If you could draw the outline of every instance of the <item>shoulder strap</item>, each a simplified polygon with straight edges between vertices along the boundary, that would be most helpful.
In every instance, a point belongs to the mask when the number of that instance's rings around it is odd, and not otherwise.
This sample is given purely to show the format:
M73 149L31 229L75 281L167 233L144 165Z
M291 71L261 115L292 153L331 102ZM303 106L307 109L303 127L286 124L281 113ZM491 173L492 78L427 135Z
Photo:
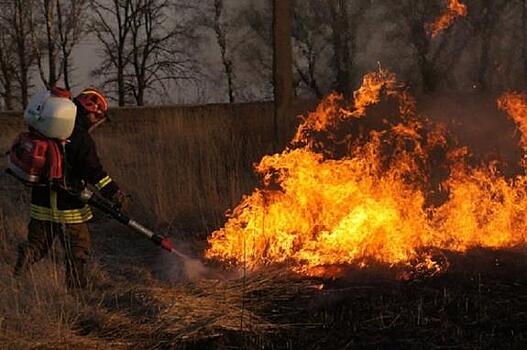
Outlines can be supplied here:
M63 177L63 167L62 154L59 145L53 140L48 140L48 157L50 166L49 171L49 180L60 179Z

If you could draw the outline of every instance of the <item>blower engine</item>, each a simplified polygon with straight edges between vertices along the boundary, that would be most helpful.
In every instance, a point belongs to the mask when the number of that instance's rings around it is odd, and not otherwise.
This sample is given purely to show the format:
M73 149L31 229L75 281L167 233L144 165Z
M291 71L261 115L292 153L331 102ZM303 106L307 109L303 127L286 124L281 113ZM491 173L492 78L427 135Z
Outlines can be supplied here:
M24 132L18 135L7 154L7 172L26 184L31 185L39 185L61 179L63 175L62 155L61 151L66 139L70 137L74 129L76 113L76 105L69 99L70 95L68 91L56 87L51 91L45 91L38 93L31 98L23 116L30 128L29 132Z
M68 98L71 96L67 90L53 87L52 91L43 91L36 94L31 98L24 113L24 118L29 125L45 137L58 140L65 140L70 137L74 129L76 113L76 105Z

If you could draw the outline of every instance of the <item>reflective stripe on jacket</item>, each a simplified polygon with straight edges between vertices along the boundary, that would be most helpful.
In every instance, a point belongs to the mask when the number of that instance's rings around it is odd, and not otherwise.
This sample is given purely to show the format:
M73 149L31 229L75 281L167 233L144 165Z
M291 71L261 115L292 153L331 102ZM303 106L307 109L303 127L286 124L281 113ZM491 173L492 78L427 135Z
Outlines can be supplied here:
M84 207L79 209L61 210L49 208L31 204L30 209L30 217L37 220L44 221L49 221L57 223L61 223L74 224L83 223L89 221L93 217L92 212L89 206L85 205Z

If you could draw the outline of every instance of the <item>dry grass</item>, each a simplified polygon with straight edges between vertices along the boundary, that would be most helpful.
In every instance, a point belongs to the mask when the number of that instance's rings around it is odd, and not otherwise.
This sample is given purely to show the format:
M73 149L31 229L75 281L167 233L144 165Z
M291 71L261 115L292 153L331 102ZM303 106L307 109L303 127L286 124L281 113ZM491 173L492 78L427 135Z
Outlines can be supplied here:
M87 291L73 292L65 290L59 256L48 258L34 267L28 275L16 280L11 276L10 264L1 264L0 277L5 283L0 290L0 311L3 316L0 320L0 349L66 349L70 348L101 349L169 348L194 344L199 348L209 340L216 338L229 331L240 332L256 338L276 329L277 325L266 319L267 311L270 307L277 308L276 302L298 300L314 290L311 282L294 277L283 270L265 271L245 278L223 279L207 279L194 282L162 281L144 265L113 257L117 266L112 266L101 257L91 264L91 284ZM12 251L2 251L3 256L12 255Z
M183 108L175 113L173 109L160 107L145 110L140 108L120 109L115 114L116 123L106 125L97 135L100 152L110 173L135 197L138 204L135 212L154 224L169 226L173 229L183 229L201 233L201 237L224 222L224 212L238 203L244 193L249 193L257 184L252 165L264 155L273 151L272 105L267 103L228 106L219 105ZM293 118L288 123L293 124L297 120ZM281 138L288 139L288 135Z

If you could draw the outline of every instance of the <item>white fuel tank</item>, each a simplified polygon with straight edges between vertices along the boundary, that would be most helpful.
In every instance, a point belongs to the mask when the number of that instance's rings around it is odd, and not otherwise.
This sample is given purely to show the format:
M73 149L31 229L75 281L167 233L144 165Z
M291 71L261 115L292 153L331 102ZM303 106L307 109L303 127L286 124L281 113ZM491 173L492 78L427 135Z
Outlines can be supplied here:
M36 94L30 99L27 107L24 113L24 118L28 124L45 136L49 138L64 140L71 136L75 124L76 110L76 106L69 98L55 96L49 91L43 91Z

